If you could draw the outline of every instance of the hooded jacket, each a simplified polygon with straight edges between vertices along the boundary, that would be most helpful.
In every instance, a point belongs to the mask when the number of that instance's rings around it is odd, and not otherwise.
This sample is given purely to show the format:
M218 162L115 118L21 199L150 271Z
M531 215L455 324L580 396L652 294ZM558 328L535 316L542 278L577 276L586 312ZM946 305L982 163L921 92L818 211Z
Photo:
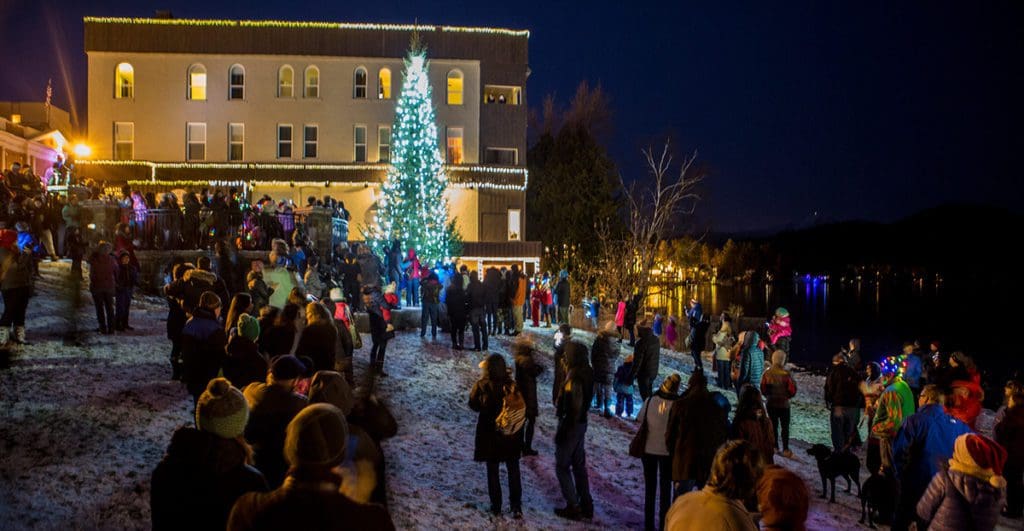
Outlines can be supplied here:
M238 441L224 438L189 427L182 427L174 433L166 454L153 472L150 497L152 514L152 526L155 531L187 529L206 530L224 530L232 507L238 497L247 492L264 492L268 490L266 482L259 471L245 463L246 451Z
M999 518L999 513L1005 494L1005 488L998 489L986 481L959 471L943 469L939 471L932 479L916 507L918 516L929 523L928 527L929 531L959 531L966 530L989 531L996 528Z
M633 356L634 360L632 371L632 375L634 379L641 378L653 379L657 377L658 372L660 365L660 343L658 337L654 335L652 329L649 327L642 326L637 329L639 338L636 343Z
M198 304L201 296L206 291L215 291L216 275L211 272L198 269L191 269L185 273L183 278L184 282L183 291L181 295L182 305L186 312L192 313ZM226 300L222 300L221 303L227 305L230 301Z

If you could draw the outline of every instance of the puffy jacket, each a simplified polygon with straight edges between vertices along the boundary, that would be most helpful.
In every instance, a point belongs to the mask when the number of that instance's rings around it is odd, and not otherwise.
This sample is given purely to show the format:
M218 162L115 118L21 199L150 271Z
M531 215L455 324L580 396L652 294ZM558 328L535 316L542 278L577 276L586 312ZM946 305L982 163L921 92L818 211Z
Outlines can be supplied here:
M860 378L854 369L843 363L833 365L827 376L824 388L824 400L829 407L837 407L858 408L864 406L864 397L860 390Z
M753 334L753 338L748 349L740 352L740 367L739 376L735 382L737 388L746 383L759 384L763 375L764 369L764 355L763 351L758 345L758 333L750 331L746 334Z
M797 388L794 380L789 372L783 369L773 366L763 375L760 385L760 390L766 399L768 407L787 409L790 407L790 399L794 397L797 392Z
M952 457L956 437L973 431L965 424L949 416L941 405L930 404L923 407L904 421L893 444L893 466L896 477L900 479L902 489L914 499L918 499L924 492L932 478L941 470L941 466Z
M943 469L934 476L916 506L918 516L929 523L927 528L931 531L959 531L966 530L989 531L996 528L999 518L999 512L1003 502L1004 489L997 489L987 481L953 470Z
M155 531L188 529L205 530L224 530L233 505L239 496L248 492L266 492L268 486L261 473L245 463L246 451L238 441L224 438L189 427L182 427L174 433L166 454L153 472L151 494L152 526Z
M653 379L657 377L660 365L660 344L659 340L653 333L652 329L648 327L639 327L637 331L639 337L634 348L632 375L633 379L642 378Z

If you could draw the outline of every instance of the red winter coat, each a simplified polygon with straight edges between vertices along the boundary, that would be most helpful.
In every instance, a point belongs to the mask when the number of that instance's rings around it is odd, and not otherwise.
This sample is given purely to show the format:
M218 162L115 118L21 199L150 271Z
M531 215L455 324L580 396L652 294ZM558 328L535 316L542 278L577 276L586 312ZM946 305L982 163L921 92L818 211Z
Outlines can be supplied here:
M972 430L976 430L976 421L982 410L982 402L984 398L984 393L980 386L980 376L976 373L971 376L970 380L957 380L952 383L952 405L948 409L949 414L970 426Z

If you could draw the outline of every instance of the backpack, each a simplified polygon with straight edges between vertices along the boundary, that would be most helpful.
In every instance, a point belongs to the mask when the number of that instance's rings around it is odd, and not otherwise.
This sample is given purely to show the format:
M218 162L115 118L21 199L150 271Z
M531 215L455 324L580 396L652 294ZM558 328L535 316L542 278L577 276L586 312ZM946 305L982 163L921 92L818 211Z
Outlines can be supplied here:
M525 421L526 406L522 395L516 383L513 381L504 385L504 394L502 407L495 421L495 424L498 432L507 436L512 436L518 433L523 428Z

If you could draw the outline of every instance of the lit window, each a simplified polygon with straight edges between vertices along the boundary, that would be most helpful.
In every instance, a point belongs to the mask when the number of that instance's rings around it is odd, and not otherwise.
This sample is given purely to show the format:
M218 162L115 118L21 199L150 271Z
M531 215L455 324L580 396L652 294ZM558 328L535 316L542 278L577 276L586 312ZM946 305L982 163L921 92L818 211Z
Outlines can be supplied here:
M309 66L305 71L304 97L309 98L319 98L319 83L320 73L318 67L314 66Z
M462 72L458 70L451 70L447 76L447 105L463 105L463 91L464 77Z
M314 125L306 125L304 128L304 149L303 154L304 158L317 158L318 136L318 126Z
M508 220L508 241L520 241L521 214L521 210L517 209L509 209L507 218Z
M483 104L496 104L521 105L521 87L511 86L485 85L484 90Z
M378 99L391 99L391 71L387 68L383 68L379 71L378 80Z
M236 100L244 99L245 71L241 65L233 65L229 71L229 99Z
M200 161L205 160L206 146L206 123L187 123L187 148L186 159L192 161Z
M114 122L114 160L133 160L134 130L134 122Z
M365 162L366 160L367 149L366 144L366 136L367 130L365 125L356 125L354 131L354 152L355 156L354 158L355 162Z
M283 98L291 98L294 94L294 72L291 66L285 65L279 69L278 90L278 97Z
M389 126L379 126L378 132L379 146L379 162L390 162L391 129Z
M12 114L10 118L11 123L14 124L20 124L22 120L22 115L20 114Z
M463 164L463 127L447 127L447 164Z
M229 126L229 146L228 159L231 161L241 161L244 157L244 124L238 123L231 123Z
M134 97L134 68L128 63L121 63L116 66L115 81L115 99L130 99Z
M207 72L204 66L200 64L190 66L188 73L188 99L196 101L205 101L207 98Z
M292 154L292 125L278 125L278 158L291 158Z
M359 99L367 98L367 70L363 67L358 67L354 73L354 88L353 97Z

